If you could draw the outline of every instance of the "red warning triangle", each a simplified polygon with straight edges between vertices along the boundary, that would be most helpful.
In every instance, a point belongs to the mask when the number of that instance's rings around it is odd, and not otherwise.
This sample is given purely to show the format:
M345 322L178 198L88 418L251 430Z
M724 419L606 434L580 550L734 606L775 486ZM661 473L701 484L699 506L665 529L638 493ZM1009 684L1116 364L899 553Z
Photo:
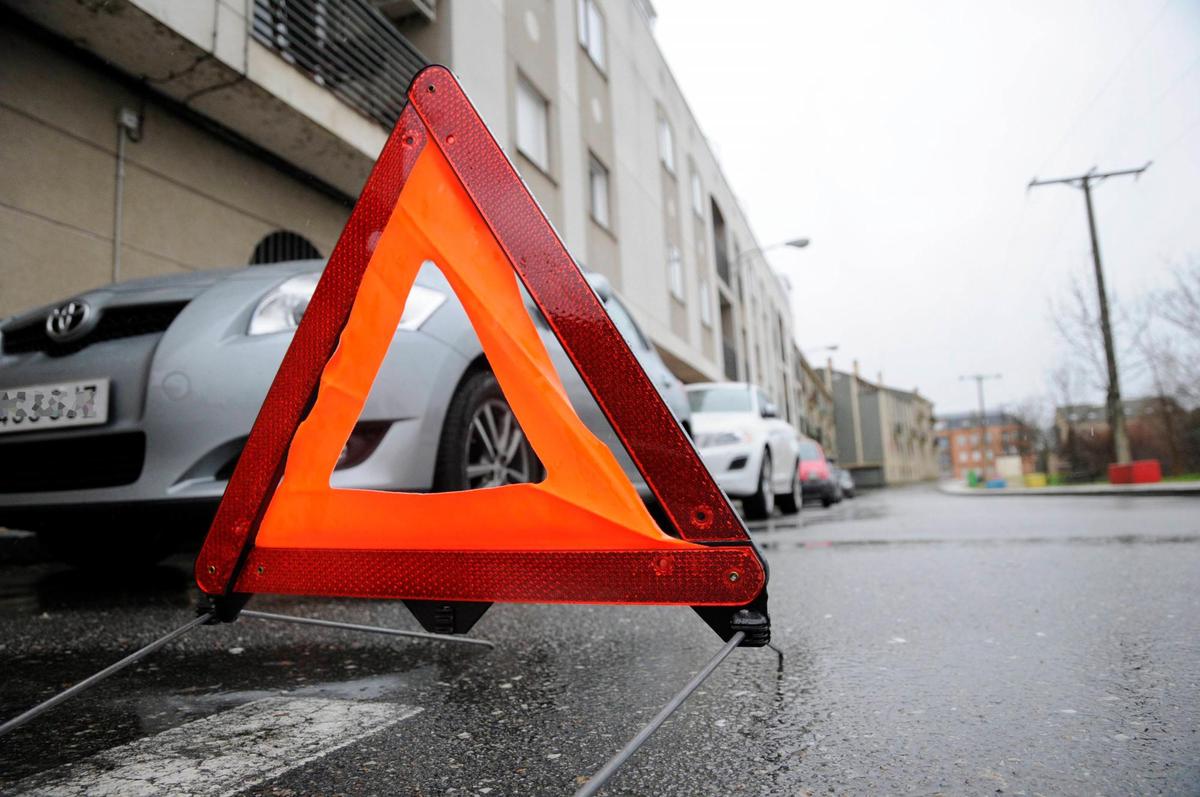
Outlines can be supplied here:
M765 625L765 566L742 524L525 186L448 70L431 66L414 78L405 108L346 224L252 430L196 563L197 584L210 596L280 593L454 602L573 602L755 607ZM544 481L463 492L413 494L330 488L330 475L359 415L400 318L417 271L426 260L439 265L465 309L503 392L546 472ZM664 533L648 512L613 455L578 419L523 302L518 277L536 303L668 517L673 534Z

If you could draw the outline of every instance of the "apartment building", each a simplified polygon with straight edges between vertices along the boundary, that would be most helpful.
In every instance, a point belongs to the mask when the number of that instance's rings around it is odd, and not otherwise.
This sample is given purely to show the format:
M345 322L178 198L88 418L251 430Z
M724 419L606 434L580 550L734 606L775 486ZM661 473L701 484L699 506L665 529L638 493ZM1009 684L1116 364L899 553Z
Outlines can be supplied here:
M787 289L770 267L653 37L654 11L648 0L170 0L110 0L104 2L1 0L0 66L6 91L0 102L5 178L0 187L0 316L120 279L327 255L404 101L405 87L422 64L440 61L453 69L573 254L585 267L606 274L676 374L685 381L737 378L759 383L794 421L802 412Z
M837 436L832 387L832 360L827 361L827 367L819 372L813 368L797 346L793 354L797 399L800 409L795 424L800 431L820 443L829 457L837 457Z
M856 362L851 373L833 371L832 377L839 465L852 471L856 483L861 486L877 486L902 484L933 479L939 475L934 434L933 404L915 390L905 391L883 385L882 378L872 383L861 377Z
M969 471L977 474L994 473L996 458L1003 456L1021 456L1023 472L1030 473L1036 470L1036 458L1035 441L1030 430L1016 417L1004 412L989 412L982 425L978 411L939 415L934 426L941 475L957 479L965 479Z

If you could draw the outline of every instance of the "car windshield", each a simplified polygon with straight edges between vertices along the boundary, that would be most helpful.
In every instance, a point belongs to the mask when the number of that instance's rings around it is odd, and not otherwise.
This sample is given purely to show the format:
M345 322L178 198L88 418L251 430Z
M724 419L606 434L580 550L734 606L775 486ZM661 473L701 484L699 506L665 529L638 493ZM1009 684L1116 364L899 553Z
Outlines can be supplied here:
M801 460L806 461L819 460L823 458L819 448L815 443L804 441L799 444L799 452Z
M719 387L717 388L698 389L688 390L688 399L692 412L751 412L750 391L743 387Z
M639 343L641 350L648 350L650 346L625 307L614 297L611 297L605 301L605 305L614 324L622 335L631 345Z

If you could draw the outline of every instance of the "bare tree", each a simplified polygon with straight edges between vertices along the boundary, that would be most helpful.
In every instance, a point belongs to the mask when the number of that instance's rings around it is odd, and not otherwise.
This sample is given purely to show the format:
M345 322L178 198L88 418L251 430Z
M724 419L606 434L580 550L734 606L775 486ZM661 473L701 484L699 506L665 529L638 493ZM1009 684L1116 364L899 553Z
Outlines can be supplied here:
M1193 340L1200 340L1200 258L1192 257L1187 264L1175 269L1175 283L1173 288L1159 294L1159 310L1163 318L1185 333L1191 335Z
M1192 257L1187 264L1176 268L1174 284L1170 289L1157 292L1152 298L1150 311L1164 322L1148 342L1145 354L1157 387L1161 386L1181 402L1189 406L1200 404L1200 259Z
M1109 382L1095 286L1086 286L1083 280L1077 275L1072 277L1067 294L1059 300L1052 300L1050 304L1051 317L1080 374L1085 377L1089 387L1099 391L1105 391ZM1109 303L1122 378L1126 382L1142 370L1137 344L1149 324L1149 316L1143 312L1131 313L1113 297Z
M1073 474L1081 470L1081 459L1077 436L1075 432L1073 415L1078 395L1077 385L1081 380L1078 366L1069 360L1060 363L1051 371L1049 377L1052 399L1057 408L1054 417L1054 435L1056 452L1061 459L1066 461L1069 472ZM1060 420L1059 411L1063 414Z

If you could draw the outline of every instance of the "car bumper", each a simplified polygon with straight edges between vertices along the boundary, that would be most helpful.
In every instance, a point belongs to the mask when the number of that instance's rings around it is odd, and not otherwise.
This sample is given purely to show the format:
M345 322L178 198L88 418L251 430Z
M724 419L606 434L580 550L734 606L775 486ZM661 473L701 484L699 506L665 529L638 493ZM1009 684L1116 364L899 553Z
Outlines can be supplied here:
M731 445L700 449L699 454L718 485L729 497L743 498L753 495L759 490L759 482L761 451L758 447L749 445Z
M69 357L0 358L0 384L13 386L110 375L113 395L110 418L103 426L19 433L0 436L0 460L8 467L22 467L4 454L53 443L65 451L92 451L84 461L67 457L56 467L81 474L113 467L104 454L106 441L144 437L144 453L125 452L122 456L141 456L126 483L53 490L31 484L0 492L0 525L36 529L39 517L91 506L93 528L106 508L157 507L169 504L215 507L292 337L289 333L247 337L242 330L258 296L232 293L237 286L222 284L193 300L156 341L139 338L97 343ZM424 332L397 332L360 417L387 427L374 450L359 464L332 473L331 487L420 491L430 489L442 423L449 399L468 362L451 347ZM93 363L120 362L123 345L149 345L140 374L94 373ZM224 303L223 326L217 327L210 319L223 316L210 303ZM80 446L86 440L100 441L100 445Z
M802 482L803 499L808 500L823 500L832 499L836 493L836 488L834 484L831 480L821 479L809 479Z

